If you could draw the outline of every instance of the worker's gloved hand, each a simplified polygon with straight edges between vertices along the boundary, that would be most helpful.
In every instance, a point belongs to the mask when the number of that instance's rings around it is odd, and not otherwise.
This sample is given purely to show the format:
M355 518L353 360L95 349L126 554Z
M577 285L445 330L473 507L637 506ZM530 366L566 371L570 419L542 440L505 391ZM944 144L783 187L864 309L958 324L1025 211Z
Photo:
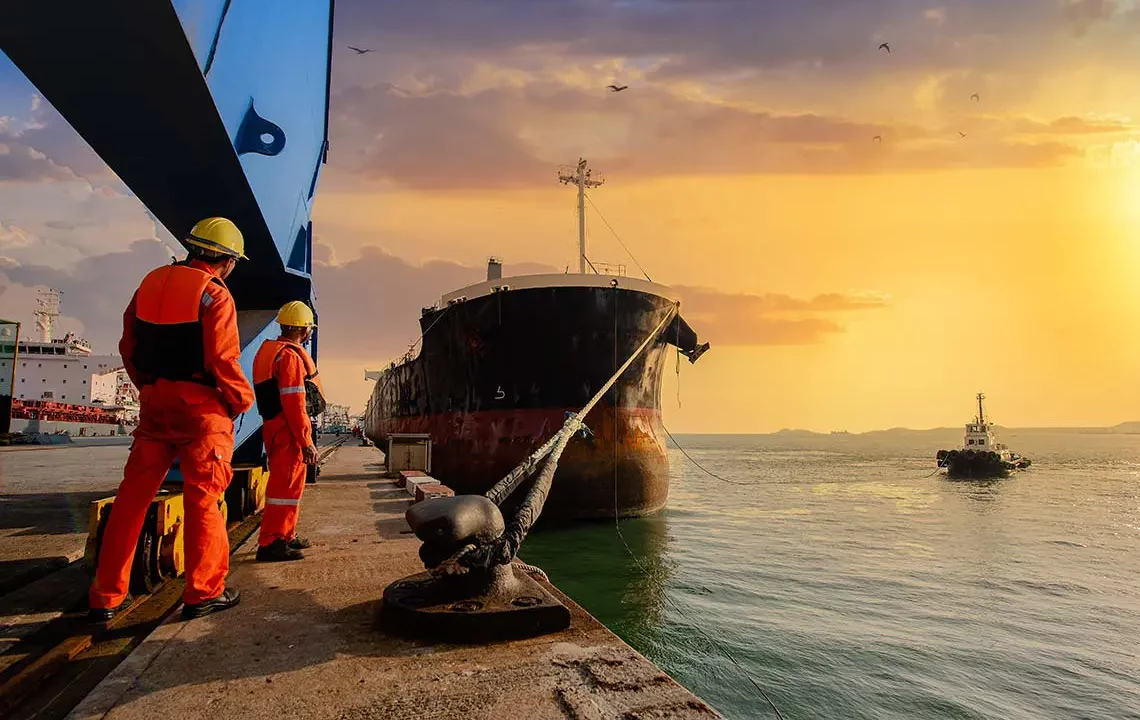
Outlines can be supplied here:
M302 450L303 462L308 465L316 465L318 461L318 454L316 446L311 443Z

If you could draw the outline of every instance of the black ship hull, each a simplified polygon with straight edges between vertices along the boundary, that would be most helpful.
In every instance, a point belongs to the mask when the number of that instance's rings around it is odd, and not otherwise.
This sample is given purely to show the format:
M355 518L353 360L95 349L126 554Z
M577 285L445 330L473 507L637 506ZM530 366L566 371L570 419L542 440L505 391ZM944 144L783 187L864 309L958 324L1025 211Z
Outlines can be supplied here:
M1029 467L1030 461L1024 458L1009 459L994 451L954 450L940 450L936 457L939 467L947 470L948 477L955 479L990 479L1007 477L1014 472Z
M12 400L11 395L0 395L0 434L6 434L10 432L11 422Z
M421 354L385 369L377 381L364 416L364 433L382 449L394 433L427 433L433 438L431 475L460 493L483 493L562 427L568 413L580 410L672 310L674 302L661 294L619 287L564 284L495 292L426 311L420 321L424 334ZM614 517L615 511L622 516L644 515L662 509L668 497L668 469L659 401L661 378L673 344L695 359L702 350L692 329L677 315L585 419L591 434L573 439L562 456L543 517L574 519Z

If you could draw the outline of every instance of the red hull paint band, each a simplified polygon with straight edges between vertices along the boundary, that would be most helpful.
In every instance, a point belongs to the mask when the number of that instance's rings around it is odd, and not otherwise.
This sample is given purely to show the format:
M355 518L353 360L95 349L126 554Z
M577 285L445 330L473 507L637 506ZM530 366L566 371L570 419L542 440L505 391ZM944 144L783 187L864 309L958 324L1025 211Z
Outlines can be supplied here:
M618 408L599 406L585 420L592 434L572 439L562 457L543 516L570 519L614 517L615 481L619 516L636 516L655 512L664 506L668 496L668 466L660 410L647 408ZM377 437L371 438L384 450L388 435L398 433L427 433L433 438L431 475L460 493L483 493L562 427L570 408L496 410L467 413L446 413L379 420Z

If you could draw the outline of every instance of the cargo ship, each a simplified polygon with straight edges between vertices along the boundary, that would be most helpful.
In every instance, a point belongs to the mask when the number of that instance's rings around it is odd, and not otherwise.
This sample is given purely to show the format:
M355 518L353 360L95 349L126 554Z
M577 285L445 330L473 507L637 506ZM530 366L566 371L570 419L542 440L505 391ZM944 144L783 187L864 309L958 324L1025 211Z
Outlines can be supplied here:
M1011 451L1003 444L997 442L993 424L987 421L984 409L984 393L978 393L976 397L978 414L974 421L966 424L963 445L961 449L939 450L936 456L938 467L946 469L948 477L956 479L982 479L1007 477L1013 472L1027 468L1032 464L1030 460Z
M0 332L0 414L0 432L62 434L93 436L127 434L138 421L138 393L126 373L121 358L116 355L95 355L89 342L70 332L57 339L53 333L55 320L59 317L62 292L48 288L39 290L35 312L38 339L17 338L17 323L5 322Z
M579 218L579 272L503 277L501 261L490 259L486 280L443 295L438 304L423 309L420 320L422 335L419 354L412 354L367 377L376 381L362 421L365 435L383 449L392 434L427 434L432 441L430 474L459 493L483 493L561 428L568 414L580 410L680 302L667 286L617 273L603 273L585 257L584 190L601 183L583 161L560 174L564 182L577 186ZM694 364L709 347L677 313L650 347L623 373L616 385L584 419L588 430L571 442L560 461L543 516L565 520L614 517L646 515L664 507L668 494L668 467L660 401L661 377L674 348Z

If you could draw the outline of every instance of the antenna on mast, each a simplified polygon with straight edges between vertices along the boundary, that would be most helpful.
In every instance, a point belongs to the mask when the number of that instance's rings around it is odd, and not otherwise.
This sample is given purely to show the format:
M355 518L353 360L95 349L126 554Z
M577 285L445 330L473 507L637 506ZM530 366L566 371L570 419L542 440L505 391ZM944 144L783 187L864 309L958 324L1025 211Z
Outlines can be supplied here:
M54 321L60 314L60 300L63 292L50 288L39 290L37 294L37 304L34 312L36 319L36 326L39 333L39 341L43 343L51 343L53 338Z
M984 393L980 392L977 394L978 410L978 424L984 426L985 424L984 410L983 407Z
M579 227L579 272L585 275L587 266L586 243L585 210L585 188L592 188L601 186L605 182L605 178L588 167L586 159L580 159L576 166L562 166L559 170L558 178L561 184L576 186L578 191L577 195Z

